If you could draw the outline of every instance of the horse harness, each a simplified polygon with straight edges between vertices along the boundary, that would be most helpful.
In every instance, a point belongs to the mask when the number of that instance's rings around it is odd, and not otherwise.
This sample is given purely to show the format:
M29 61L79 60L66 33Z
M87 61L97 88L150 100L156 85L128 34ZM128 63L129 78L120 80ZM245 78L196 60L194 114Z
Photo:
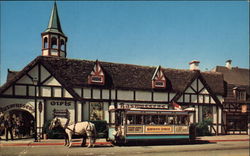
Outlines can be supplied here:
M67 121L64 127L62 128L70 130L72 133L73 131L73 135L74 134L82 135L79 133L75 132L75 128L76 124L74 124L73 130L68 127L69 121L69 119L67 119ZM88 129L88 127L90 123L88 122L86 129Z

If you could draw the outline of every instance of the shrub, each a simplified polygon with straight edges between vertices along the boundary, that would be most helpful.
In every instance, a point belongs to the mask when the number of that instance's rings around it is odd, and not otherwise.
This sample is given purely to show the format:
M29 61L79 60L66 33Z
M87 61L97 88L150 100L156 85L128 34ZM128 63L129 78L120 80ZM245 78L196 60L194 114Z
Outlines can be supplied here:
M210 119L206 119L201 122L195 124L196 128L196 135L199 136L210 136L211 134L209 130L208 126L212 126L212 120Z

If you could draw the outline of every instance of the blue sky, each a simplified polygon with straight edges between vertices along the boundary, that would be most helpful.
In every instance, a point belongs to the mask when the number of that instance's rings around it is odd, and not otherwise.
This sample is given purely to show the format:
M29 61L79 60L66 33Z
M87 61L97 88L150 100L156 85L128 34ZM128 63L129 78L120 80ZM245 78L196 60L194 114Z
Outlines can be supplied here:
M218 65L224 66L226 60L233 59L233 66L238 66L244 68L249 68L249 10L247 1L228 1L216 2L202 1L182 2L160 1L156 2L150 1L128 1L124 2L120 1L77 1L73 2L67 1L58 1L57 4L63 32L68 36L67 50L69 58L106 61L111 62L152 66L156 66L160 65L167 68L188 69L189 67L188 63L193 60L199 60L201 71L209 70ZM0 85L6 81L7 69L16 70L21 70L30 62L35 58L41 54L41 34L47 27L53 3L52 1L40 2L16 2L1 1L1 80Z

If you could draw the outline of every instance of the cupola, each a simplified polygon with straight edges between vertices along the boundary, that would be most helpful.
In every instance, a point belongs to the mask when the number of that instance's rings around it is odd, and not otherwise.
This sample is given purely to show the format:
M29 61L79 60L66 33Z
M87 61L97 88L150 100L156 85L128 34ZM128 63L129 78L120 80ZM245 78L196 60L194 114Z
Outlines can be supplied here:
M42 56L49 56L62 57L66 57L67 54L66 49L67 38L64 34L62 30L58 13L57 6L56 2L54 2L54 6L52 10L49 22L47 29L43 32L41 33L42 39Z

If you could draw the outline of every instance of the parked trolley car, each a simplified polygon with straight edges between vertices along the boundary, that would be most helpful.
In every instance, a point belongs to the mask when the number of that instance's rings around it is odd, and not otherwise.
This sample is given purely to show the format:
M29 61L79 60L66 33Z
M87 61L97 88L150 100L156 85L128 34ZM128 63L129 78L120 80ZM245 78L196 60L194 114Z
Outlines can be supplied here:
M111 122L109 126L109 134L108 139L115 144L121 144L126 143L130 141L147 140L163 140L161 141L170 140L177 140L175 139L189 140L194 139L193 131L190 125L190 117L193 111L183 110L177 110L155 109L148 109L132 108L127 109L110 109L110 116Z

